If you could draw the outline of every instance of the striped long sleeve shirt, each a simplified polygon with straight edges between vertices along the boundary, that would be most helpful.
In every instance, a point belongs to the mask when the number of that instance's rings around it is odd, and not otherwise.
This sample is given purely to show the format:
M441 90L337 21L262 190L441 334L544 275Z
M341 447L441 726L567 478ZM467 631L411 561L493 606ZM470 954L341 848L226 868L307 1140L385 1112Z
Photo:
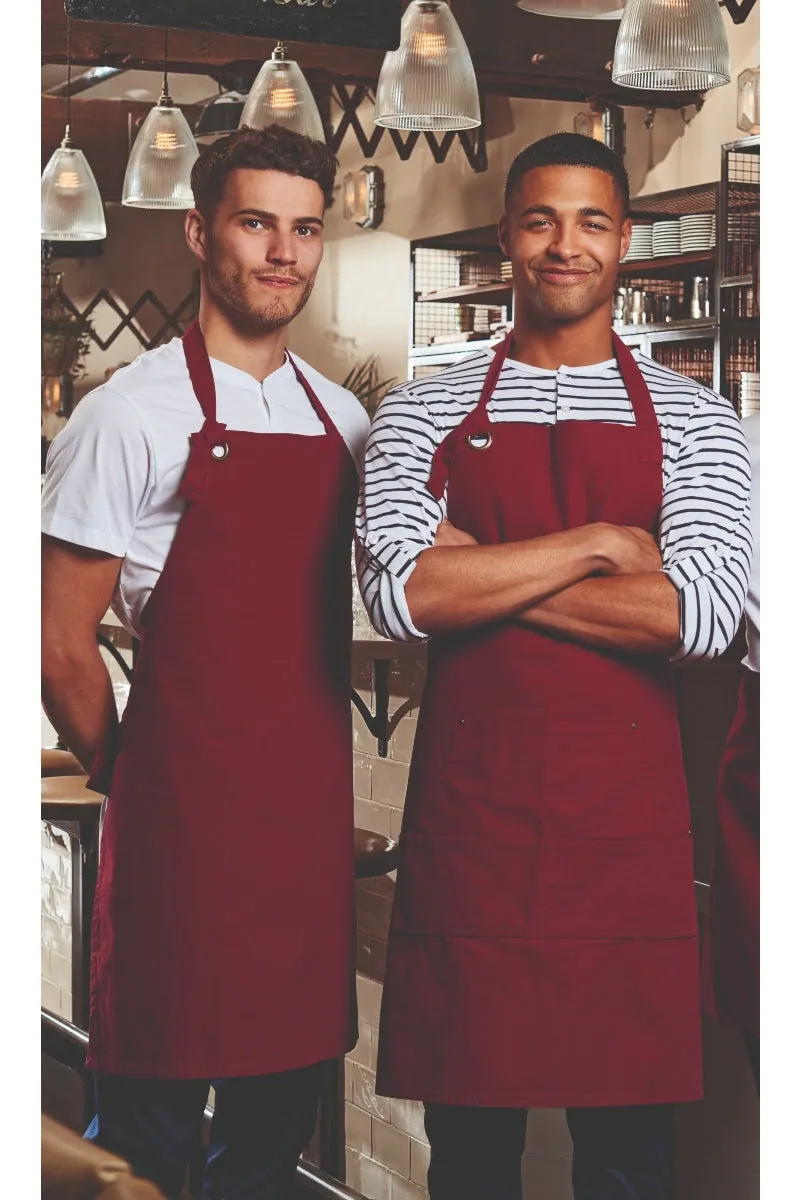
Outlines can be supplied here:
M680 594L681 644L674 661L712 659L724 651L733 639L742 617L752 556L750 520L750 458L738 417L726 399L635 351L654 404L663 442L663 499L658 529L664 569ZM385 636L404 641L427 640L413 624L404 589L420 553L433 545L437 527L447 514L447 492L439 503L426 488L435 448L451 430L477 405L490 360L490 351L481 351L431 377L393 388L380 406L369 437L356 524L356 558L362 597L374 627ZM488 409L490 421L549 424L570 419L634 424L633 411L615 360L587 367L545 370L507 359Z

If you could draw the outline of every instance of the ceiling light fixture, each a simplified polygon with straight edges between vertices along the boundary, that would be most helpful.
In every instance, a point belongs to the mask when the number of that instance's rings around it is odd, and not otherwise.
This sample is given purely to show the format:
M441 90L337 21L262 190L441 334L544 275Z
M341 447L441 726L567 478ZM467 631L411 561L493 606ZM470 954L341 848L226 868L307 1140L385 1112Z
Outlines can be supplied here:
M192 132L180 108L175 105L169 93L167 66L168 30L164 31L164 66L161 96L143 122L133 146L128 162L123 187L122 204L127 207L162 210L186 210L193 207L194 201L191 186L191 170L199 154Z
M98 241L105 238L107 232L103 203L97 183L83 152L73 145L71 137L71 29L69 13L67 13L67 67L66 122L63 140L48 162L41 177L41 239L48 241Z
M612 74L613 83L626 87L657 91L706 91L729 83L731 79L731 60L723 20L717 0L628 0L617 37Z
M325 141L323 123L309 84L296 62L286 57L286 43L279 41L270 59L265 61L248 95L240 120L240 126L258 129L276 124L319 141Z
M401 40L398 49L386 54L376 90L374 124L391 129L439 132L468 130L481 125L480 99L474 68L465 40L446 0L412 0L404 14L401 26Z

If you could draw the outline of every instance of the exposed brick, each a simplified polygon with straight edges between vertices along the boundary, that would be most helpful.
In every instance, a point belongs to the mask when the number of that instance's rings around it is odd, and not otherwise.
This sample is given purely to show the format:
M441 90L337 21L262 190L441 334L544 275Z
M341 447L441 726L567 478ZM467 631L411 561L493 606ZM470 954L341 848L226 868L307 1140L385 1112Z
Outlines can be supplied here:
M353 1098L353 1071L352 1062L348 1056L344 1062L344 1074L345 1100L352 1102Z
M49 912L58 921L66 925L70 924L71 918L71 894L59 887L51 887L50 902Z
M352 712L353 749L363 753L375 753L376 747L376 740L370 732L359 711L353 705ZM372 698L371 693L362 693L358 691L367 706L372 712Z
M358 1004L359 1016L376 1030L379 1024L382 993L381 985L361 975L356 976L356 985Z
M354 802L354 815L356 827L387 836L391 836L390 815L390 809L382 803L356 798Z
M522 1161L523 1194L526 1200L538 1200L538 1197L547 1197L547 1200L572 1200L571 1171L571 1162L570 1158L556 1157L551 1158L532 1155L525 1155Z
M345 1124L346 1146L360 1154L372 1156L372 1118L367 1112L345 1101Z
M51 980L42 979L41 984L41 1006L58 1015L62 1015L62 1008L61 993L58 987Z
M392 1123L399 1129L422 1142L427 1141L424 1126L424 1110L421 1102L404 1099L392 1099Z
M368 1200L391 1200L391 1172L381 1164L372 1159L362 1158L360 1165L360 1187L363 1194Z
M410 763L417 728L416 709L412 713L403 717L394 731L390 743L390 755L392 759L406 764Z
M566 1122L564 1109L536 1109L529 1112L527 1126L526 1153L545 1157L570 1157L572 1153L572 1144Z
M377 1119L373 1124L372 1134L373 1158L406 1179L410 1178L410 1140L407 1134Z
M360 1018L358 1019L358 1029L359 1033L358 1042L348 1056L351 1062L360 1064L369 1067L371 1063L370 1049L372 1037L372 1028L367 1022Z
M427 1191L423 1188L421 1188L408 1180L393 1174L391 1182L391 1200L427 1200ZM550 1200L549 1195L547 1200Z
M58 922L48 915L42 915L41 922L41 935L42 943L45 947L68 956L71 952L71 927Z
M405 763L395 762L389 759L379 759L373 764L372 775L372 796L374 801L391 807L400 808L404 806L405 796L408 780L408 768Z
M430 1148L428 1144L417 1141L415 1138L410 1138L410 1151L411 1181L421 1187L427 1187L427 1174L430 1162Z
M71 964L70 960L57 952L53 951L50 956L50 967L49 978L63 991L70 993L72 985Z
M353 1063L353 1081L354 1089L353 1102L356 1106L388 1123L390 1122L390 1103L387 1098L375 1096L375 1074L363 1066Z
M387 938L392 905L389 899L381 895L366 893L357 897L357 916L359 927L372 937L385 940Z
M354 753L353 760L353 775L354 797L369 801L371 797L371 765L369 760L364 754Z
M351 1149L345 1148L345 1160L346 1168L345 1181L348 1187L358 1192L361 1192L361 1156Z
M389 810L390 816L390 835L395 841L399 840L402 827L403 814L403 810L393 808Z

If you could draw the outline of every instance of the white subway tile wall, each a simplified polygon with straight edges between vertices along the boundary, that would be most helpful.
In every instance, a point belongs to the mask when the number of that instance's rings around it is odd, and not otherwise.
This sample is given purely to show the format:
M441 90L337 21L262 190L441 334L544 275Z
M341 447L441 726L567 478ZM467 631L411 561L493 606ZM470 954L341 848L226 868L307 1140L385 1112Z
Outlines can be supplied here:
M421 1103L375 1096L375 1074L386 941L394 887L393 877L362 881L357 885L359 1042L345 1062L345 1116L347 1184L371 1200L427 1200L426 1177L429 1158ZM678 1193L682 1200L755 1200L758 1195L758 1104L743 1049L735 1034L706 1026L706 1101L678 1109ZM353 709L355 822L358 826L395 837L399 835L408 772L424 678L424 660L408 647L402 662L390 671L392 731L388 759L379 758L376 743L357 711ZM42 825L42 1004L63 1016L71 1016L70 856L67 838ZM562 1111L540 1110L530 1113L523 1176L525 1200L571 1200L570 1167L571 1144ZM375 705L369 645L361 643L354 654L353 683L370 709ZM53 745L56 736L43 721L43 745Z

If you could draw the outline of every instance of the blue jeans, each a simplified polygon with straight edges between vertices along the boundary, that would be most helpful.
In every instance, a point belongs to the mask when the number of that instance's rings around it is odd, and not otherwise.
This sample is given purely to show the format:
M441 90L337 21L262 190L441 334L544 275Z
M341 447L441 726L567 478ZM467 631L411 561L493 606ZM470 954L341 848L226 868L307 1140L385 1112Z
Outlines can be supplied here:
M94 1080L97 1112L84 1136L128 1161L135 1173L154 1182L168 1200L179 1200L189 1162L199 1142L202 1117L211 1084L215 1089L215 1104L203 1190L204 1200L286 1200L293 1195L297 1160L314 1133L323 1065L316 1065L278 1074L218 1080L148 1080L95 1073Z
M642 1106L568 1109L566 1114L573 1145L572 1169L574 1200L674 1200L673 1133L674 1111L672 1104ZM525 1146L527 1115L526 1109L453 1107L429 1104L425 1105L425 1128L432 1148L428 1181L431 1200L522 1200L521 1161Z

